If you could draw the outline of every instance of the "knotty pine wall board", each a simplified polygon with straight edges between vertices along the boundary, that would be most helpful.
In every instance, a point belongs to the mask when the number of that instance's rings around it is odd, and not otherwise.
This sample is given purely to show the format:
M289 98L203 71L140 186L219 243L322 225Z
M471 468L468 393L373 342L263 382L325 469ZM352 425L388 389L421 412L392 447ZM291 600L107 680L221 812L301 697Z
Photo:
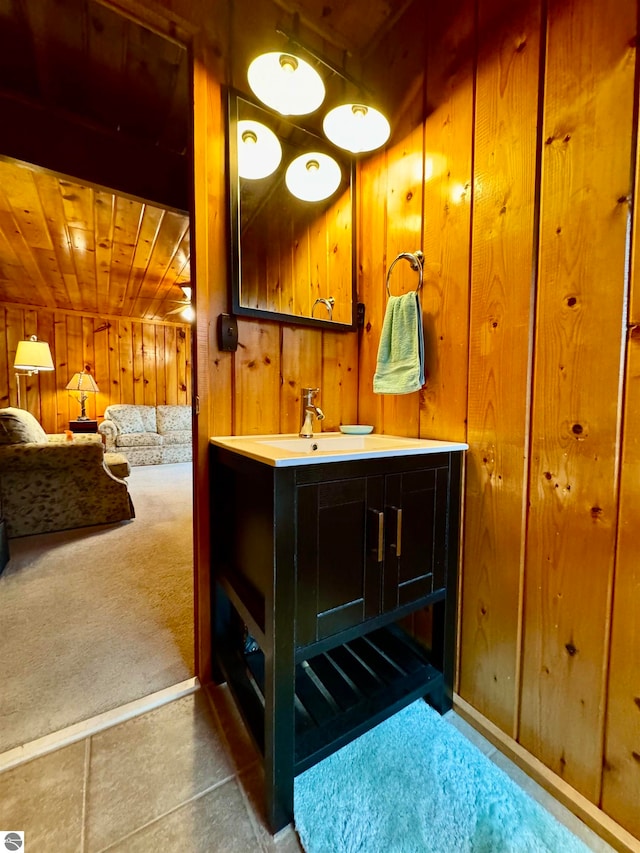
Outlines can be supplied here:
M524 567L524 518L527 499L527 471L533 279L534 273L537 127L541 12L539 3L530 3L515 22L509 15L493 30L490 44L479 42L475 90L473 210L467 421L468 442L464 540L465 566L462 578L460 693L488 718L512 736L516 737L519 685L521 599ZM478 5L478 27L481 32L488 31L487 21L494 21L504 0L481 0Z
M633 43L637 26L637 9L634 0L554 2L548 8L540 209L540 227L530 465L530 502L525 570L525 597L520 742L572 786L597 803L601 785L606 683L618 494L619 413L623 315L628 284L626 262L635 89Z
M640 217L635 205L633 220L629 309L625 325L626 329L624 398L621 429L620 487L615 574L611 623L611 646L608 680L602 800L604 810L640 838L640 694L640 622L638 618L638 605L640 601L640 566L638 538L640 527ZM638 167L638 147L636 147L635 199L640 191L640 171Z
M359 336L358 387L358 416L360 422L373 425L378 433L384 431L382 396L373 394L372 383L376 368L378 348L386 305L386 292L384 284L386 272L386 253L380 249L385 245L386 236L387 158L386 151L382 151L358 167L358 301L364 303L365 309L364 328Z
M611 621L611 647L608 680L602 798L603 809L640 839L640 678L640 621L638 617L638 603L640 599L640 561L638 557L638 531L640 527L640 337L637 332L638 323L632 321L628 337L626 357L626 386L620 476L620 494L614 593ZM636 243L633 256L637 265L638 247Z
M426 39L425 74L424 185L422 247L425 254L424 281L421 297L424 326L426 387L420 395L420 436L465 441L466 436L469 303L469 271L472 191L473 93L474 53L468 49L474 37L474 0L464 0L457 4L454 15L449 8L439 6L430 10Z

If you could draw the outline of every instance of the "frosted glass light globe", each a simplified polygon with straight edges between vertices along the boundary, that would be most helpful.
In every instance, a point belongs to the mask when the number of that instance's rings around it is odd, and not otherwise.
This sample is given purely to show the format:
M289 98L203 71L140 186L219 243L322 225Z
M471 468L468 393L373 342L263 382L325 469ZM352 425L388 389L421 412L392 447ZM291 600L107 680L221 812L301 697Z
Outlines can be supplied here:
M299 156L293 160L287 169L285 176L285 182L290 192L296 197L304 201L318 201L328 198L336 191L342 180L342 173L339 165L334 159L325 154L318 152L312 152Z
M324 102L325 90L323 80L315 69L307 62L290 54L279 52L269 52L259 56L250 63L247 76L250 87L256 96L265 104L283 115L306 115L316 110Z
M388 139L390 135L390 124L384 115L376 109L360 104L344 104L329 111L323 120L323 128L327 138L337 146L356 154L374 150L382 146Z
M280 164L282 156L282 150L280 142L274 133L262 123L251 120L240 120L237 127L238 173L241 178L252 179L260 179L266 177L274 172Z

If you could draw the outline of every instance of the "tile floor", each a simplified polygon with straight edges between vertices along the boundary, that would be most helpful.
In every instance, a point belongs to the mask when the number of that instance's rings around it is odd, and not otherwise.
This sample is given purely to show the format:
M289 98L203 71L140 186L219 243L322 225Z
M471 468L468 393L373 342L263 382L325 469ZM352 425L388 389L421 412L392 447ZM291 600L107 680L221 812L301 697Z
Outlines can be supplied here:
M200 690L0 773L0 830L25 830L25 853L125 853L143 853L168 850L203 853L298 853L301 849L295 831L289 826L273 839L265 826L261 808L262 777L258 758L225 687L216 687ZM446 718L553 813L597 853L613 850L514 766L452 711Z

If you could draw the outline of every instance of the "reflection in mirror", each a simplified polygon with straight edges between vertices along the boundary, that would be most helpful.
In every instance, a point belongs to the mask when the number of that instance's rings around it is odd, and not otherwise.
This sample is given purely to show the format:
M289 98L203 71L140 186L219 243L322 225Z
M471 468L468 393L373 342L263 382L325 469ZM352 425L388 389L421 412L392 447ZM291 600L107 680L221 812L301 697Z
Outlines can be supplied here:
M234 313L317 326L329 325L336 330L355 329L355 250L353 233L354 207L353 167L350 159L327 141L234 93L230 93L228 133L229 169L229 193L231 208L231 266ZM314 154L303 163L313 184L324 181L317 174L326 164L326 155L338 164L340 173L328 198L315 201L303 201L292 194L285 177L292 162L304 154ZM270 143L273 167L246 166L240 148L244 146L239 136L256 149L263 135ZM281 156L274 152L270 131L275 134L281 148ZM240 176L247 173L258 174L258 178Z

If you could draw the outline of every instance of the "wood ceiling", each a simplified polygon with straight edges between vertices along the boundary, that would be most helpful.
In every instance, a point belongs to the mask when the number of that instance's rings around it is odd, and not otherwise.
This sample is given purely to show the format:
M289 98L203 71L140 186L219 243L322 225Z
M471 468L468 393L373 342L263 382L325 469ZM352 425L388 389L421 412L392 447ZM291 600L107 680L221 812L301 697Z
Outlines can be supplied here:
M189 281L189 150L191 129L187 50L120 15L97 0L0 0L0 108L3 119L0 134L0 302L46 307L80 312L182 322L175 310L184 297L180 285ZM271 13L264 15L265 3L246 6L256 26L237 26L233 52L245 68L247 55L258 50L270 14L301 23L337 56L348 47L363 52L410 1L368 0L364 16L359 3L336 3L335 8L326 0L274 0ZM246 0L235 0L233 15L242 19ZM232 84L241 72L231 69Z

